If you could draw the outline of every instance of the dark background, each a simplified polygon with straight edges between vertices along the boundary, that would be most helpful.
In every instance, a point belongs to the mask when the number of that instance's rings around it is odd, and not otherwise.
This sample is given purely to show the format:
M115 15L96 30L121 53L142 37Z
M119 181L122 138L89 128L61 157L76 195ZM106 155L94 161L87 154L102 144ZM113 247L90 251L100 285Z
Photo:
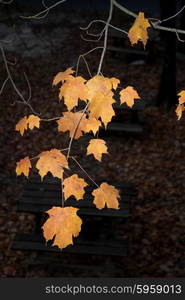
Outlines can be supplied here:
M85 156L85 148L89 138L83 139L78 144L74 143L74 149L82 153L79 159L81 164L96 181L106 179L113 183L130 182L136 186L139 194L130 202L130 216L127 223L121 222L113 237L127 235L129 248L127 257L114 260L108 258L108 263L106 271L92 273L90 269L80 271L66 268L51 272L52 261L42 266L38 261L39 254L35 251L16 251L11 248L17 232L31 233L35 226L36 219L34 215L16 212L17 204L23 191L23 177L15 177L16 162L28 154L32 157L47 149L67 147L68 134L58 133L56 123L43 124L41 129L28 132L22 137L15 130L15 124L25 115L30 113L29 108L15 101L20 100L9 81L0 97L0 139L2 151L0 152L1 184L0 218L1 230L0 268L2 277L46 277L50 276L77 277L106 277L110 268L114 269L112 277L185 277L184 244L184 228L185 224L184 195L185 188L184 177L185 124L183 118L178 122L175 112L177 98L175 94L185 88L185 57L183 45L176 41L173 34L166 35L151 30L145 53L141 42L133 48L124 34L116 36L110 31L107 51L102 69L104 76L120 78L122 87L133 85L137 90L144 104L137 121L130 118L131 111L123 111L121 122L129 127L133 123L142 127L142 133L125 131L105 136L111 157L104 156L101 164ZM106 1L75 1L69 0L52 10L46 18L39 20L23 20L19 16L39 12L38 1L25 1L15 1L10 5L0 5L0 39L13 39L12 43L4 45L8 61L17 63L9 66L15 83L26 98L29 92L24 77L25 71L29 79L32 89L31 105L49 119L65 110L65 106L58 102L58 89L52 87L53 76L71 66L75 67L79 55L95 47L97 43L84 41L80 37L80 26L85 26L93 19L106 19L108 14ZM159 1L118 1L134 11L147 11L147 16L160 17ZM133 23L133 18L115 10L112 23L128 31ZM101 52L97 52L88 56L88 62L93 74L96 73ZM83 263L84 256L61 256L64 264ZM7 75L1 55L1 66L0 78L2 85ZM105 258L96 258L89 256L88 259L96 265L105 263ZM88 74L82 62L78 72L88 80ZM173 6L169 2L165 10L168 17ZM178 18L179 27L184 28L182 20ZM101 28L96 26L93 30L97 33ZM182 1L176 3L178 7L184 5ZM114 52L111 47L118 48ZM127 51L117 51L124 48ZM50 260L55 259L55 253Z

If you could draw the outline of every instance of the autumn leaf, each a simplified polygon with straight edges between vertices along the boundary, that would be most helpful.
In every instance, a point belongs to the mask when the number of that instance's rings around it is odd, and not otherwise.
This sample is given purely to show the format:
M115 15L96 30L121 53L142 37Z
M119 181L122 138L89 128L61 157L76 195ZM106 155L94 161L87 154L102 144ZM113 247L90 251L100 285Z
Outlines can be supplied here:
M17 161L16 172L17 175L21 175L23 173L27 178L29 175L29 169L32 167L31 164L29 157L28 156L22 159L18 162Z
M101 119L105 126L106 127L108 122L110 122L115 113L113 109L112 104L116 101L112 98L113 94L114 93L110 92L105 96L103 93L99 92L97 92L95 96L92 99L89 105L88 109L90 112L90 118L95 117L96 119L101 118Z
M71 112L64 112L63 114L64 116L58 120L57 119L58 127L58 131L64 132L69 131L70 133L70 137L73 137L73 135L75 139L78 139L81 135L82 137L82 129L83 131L85 127L86 129L86 115L82 113L78 112L75 113ZM76 130L75 137L74 135L75 129Z
M29 115L28 119L27 117L27 122L28 126L31 130L35 127L39 128L40 126L40 121L41 119L39 117L32 114L33 115Z
M91 79L87 81L86 85L88 88L88 99L90 100L96 96L98 92L101 92L105 96L109 94L112 88L116 89L118 84L120 83L119 79L113 78L108 78L98 75L95 76L91 78Z
M27 117L26 116L20 120L16 125L15 129L16 131L20 131L20 134L23 135L25 130L27 130L27 125L28 127L27 121Z
M63 72L60 72L55 76L53 81L53 85L56 85L60 82L64 83L64 81L67 81L65 80L70 79L70 75L74 73L74 71L71 67L67 69Z
M178 120L180 120L182 116L182 113L185 109L184 105L180 104L179 104L176 109L175 111L178 118Z
M94 200L93 202L96 206L99 209L103 209L106 205L107 207L108 208L119 209L119 203L118 198L120 198L119 191L113 186L106 183L102 183L99 188L95 189L92 194L94 196Z
M53 149L49 151L43 151L39 156L39 158L37 162L36 167L39 170L39 174L43 180L43 178L49 171L55 177L62 179L63 177L63 172L64 172L63 168L70 168L68 167L68 163L66 157L66 156L61 153L60 150L56 149Z
M140 11L133 25L129 31L128 36L132 45L138 42L138 41L142 41L145 48L148 38L147 28L151 26L147 18L144 17L144 13Z
M116 90L118 85L120 82L120 80L116 78L112 77L111 79L110 77L110 80L112 84L112 88L115 90Z
M140 99L140 98L137 92L132 86L128 86L127 88L121 90L120 93L120 102L123 103L125 102L129 107L132 107L134 104L134 99Z
M102 157L102 154L105 153L105 154L108 153L106 144L104 140L100 139L91 139L89 143L89 146L87 148L87 155L93 154L94 156L97 160L101 161Z
M84 84L86 80L80 76L75 77L71 76L70 80L68 80L61 86L59 95L59 99L61 100L63 96L64 100L64 102L66 105L69 111L73 109L74 107L78 105L78 99L80 99L86 101L87 101L88 91L88 89L86 85Z
M177 94L179 95L177 96L180 96L178 100L179 102L179 104L181 104L185 103L185 90L183 90Z
M71 196L73 195L77 200L83 199L83 196L85 192L83 188L87 186L87 184L84 180L84 179L81 178L76 174L73 175L67 178L63 181L63 185L64 187L63 189L65 200Z
M20 134L23 135L25 130L29 129L33 129L35 127L39 128L40 126L40 120L42 120L38 117L32 114L33 115L29 115L28 118L26 116L19 121L16 125L15 129L16 131L20 131Z
M101 122L95 118L90 118L86 120L86 125L85 123L84 129L82 129L83 131L87 133L88 132L92 131L94 134L95 135L99 129L100 125L101 127Z
M46 241L54 239L52 246L57 246L61 249L62 249L73 243L73 237L77 237L79 234L81 230L82 221L81 219L77 214L78 209L73 207L53 207L49 210L45 212L49 215L49 217L46 221L42 227L43 231L44 239L45 237Z

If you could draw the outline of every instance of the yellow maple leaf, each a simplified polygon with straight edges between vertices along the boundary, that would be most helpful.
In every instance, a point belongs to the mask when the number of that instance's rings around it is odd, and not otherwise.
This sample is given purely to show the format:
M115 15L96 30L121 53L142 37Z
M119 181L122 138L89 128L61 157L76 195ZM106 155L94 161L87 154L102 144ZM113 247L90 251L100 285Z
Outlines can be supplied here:
M23 173L27 178L29 175L29 169L32 167L31 164L29 157L28 156L22 159L18 162L17 161L16 169L16 173L17 175L21 175Z
M41 119L39 117L32 114L33 115L29 115L28 119L27 117L27 122L28 126L31 130L35 127L39 128L40 126L40 121Z
M182 112L185 110L185 108L183 104L179 104L176 109L175 111L178 118L178 120L180 120L182 116Z
M98 75L95 76L91 78L91 79L87 81L86 85L88 88L88 99L90 100L96 96L97 92L100 92L106 96L110 92L112 88L115 89L116 89L119 82L120 82L119 79L113 78L108 78Z
M76 106L78 105L78 99L80 99L86 101L87 101L88 91L88 89L86 85L85 86L85 81L86 81L83 77L79 76L75 77L71 76L70 80L68 80L61 86L59 95L59 99L61 100L63 96L64 100L64 102L69 110L71 110Z
M20 134L23 135L25 130L27 130L27 125L28 127L27 121L27 117L26 116L22 118L16 125L15 129L16 131L20 131Z
M177 96L180 96L178 100L179 102L179 104L181 104L185 103L185 90L183 90L177 94L179 95Z
M84 128L83 131L87 133L88 132L92 131L94 134L95 135L97 131L98 131L100 126L101 126L101 122L95 118L90 118L86 120L86 123Z
M105 126L106 127L108 122L110 122L115 113L113 109L112 104L116 101L111 97L113 97L113 93L110 91L106 96L102 93L101 92L97 92L90 102L88 109L90 112L90 118L95 117L96 119L101 118L101 119Z
M64 112L63 114L64 116L58 120L57 119L58 127L58 131L63 131L61 132L69 131L70 133L70 137L74 137L76 139L78 139L81 135L82 137L82 129L83 131L86 125L86 115L82 113L78 112L75 113L71 112ZM74 133L75 131L75 137L74 135Z
M49 151L43 151L39 156L39 158L37 162L36 167L39 171L39 174L43 180L43 178L49 171L55 177L62 179L63 177L63 172L64 172L63 168L70 168L68 167L68 163L66 157L66 156L61 153L60 150L56 149L52 149Z
M44 239L45 237L46 241L54 239L52 246L57 246L61 249L62 249L73 243L73 237L77 237L79 234L81 230L82 221L81 219L77 214L78 209L73 207L53 207L49 210L45 212L49 215L49 217L46 221L42 227L43 231Z
M147 18L144 17L144 13L140 11L134 23L129 31L128 36L132 45L138 42L138 41L142 41L145 48L148 38L147 28L151 26Z
M119 209L119 203L118 198L120 198L119 191L113 186L106 183L102 183L99 188L95 189L92 194L94 196L94 200L93 202L96 206L99 209L103 209L106 205L107 207L108 208Z
M88 184L84 181L85 180L81 178L76 174L73 175L67 178L63 181L63 185L64 187L63 189L65 200L71 196L73 195L77 200L83 199L83 196L85 192L84 189Z
M140 98L137 92L132 86L128 86L127 88L121 90L120 93L120 102L122 103L126 102L126 104L130 107L132 107L134 104L134 99L140 99Z
M112 84L112 87L115 91L116 90L118 85L120 82L120 80L114 77L113 77L111 78L110 79L110 80Z
M91 139L89 143L89 146L87 148L87 155L93 154L96 159L100 161L101 161L102 157L103 152L104 153L106 154L108 153L106 143L104 140L100 139Z
M70 79L70 75L74 73L74 69L73 71L72 67L71 67L67 69L63 72L59 72L54 78L53 81L53 85L56 85L60 82L64 83L64 81L67 81L65 80Z

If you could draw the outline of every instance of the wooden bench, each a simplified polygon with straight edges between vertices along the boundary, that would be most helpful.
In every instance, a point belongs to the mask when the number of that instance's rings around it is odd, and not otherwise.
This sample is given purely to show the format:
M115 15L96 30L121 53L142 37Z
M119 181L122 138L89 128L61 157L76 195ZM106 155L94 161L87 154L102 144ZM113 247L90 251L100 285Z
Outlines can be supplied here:
M126 183L113 185L120 190L121 197L120 200L120 210L108 209L97 210L92 202L91 190L95 187L90 187L86 189L87 192L84 200L76 201L72 196L65 202L65 206L73 206L79 208L78 215L82 218L83 223L81 232L77 238L74 238L74 244L67 247L61 251L58 247L51 247L51 242L46 243L42 235L41 229L40 229L43 223L47 218L47 214L43 213L53 206L61 206L61 198L60 181L52 178L47 178L42 182L37 178L35 177L26 182L24 192L17 206L17 212L21 213L23 212L36 214L37 218L37 223L34 232L30 234L20 233L16 235L12 245L12 249L17 250L26 250L43 252L58 253L65 254L63 253L83 255L98 255L106 257L123 257L127 255L127 240L123 238L120 240L114 238L115 234L114 230L117 220L123 222L127 220L129 215L129 210L128 203L130 198L136 196L136 191L132 184Z

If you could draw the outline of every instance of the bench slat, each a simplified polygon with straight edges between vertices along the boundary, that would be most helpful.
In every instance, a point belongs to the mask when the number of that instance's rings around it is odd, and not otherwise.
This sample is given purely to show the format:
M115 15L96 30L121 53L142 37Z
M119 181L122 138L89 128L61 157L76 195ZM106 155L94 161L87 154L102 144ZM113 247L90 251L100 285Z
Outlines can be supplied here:
M126 241L121 241L121 245L120 247L120 242L116 242L110 241L111 242L103 241L105 242L99 241L94 242L88 241L82 241L78 238L74 243L74 245L71 245L61 250L57 247L49 247L51 246L45 244L43 239L39 236L38 235L22 234L18 234L13 242L12 247L12 249L17 250L25 250L40 251L44 251L62 253L86 254L97 255L121 256L126 256L127 252L126 245Z

